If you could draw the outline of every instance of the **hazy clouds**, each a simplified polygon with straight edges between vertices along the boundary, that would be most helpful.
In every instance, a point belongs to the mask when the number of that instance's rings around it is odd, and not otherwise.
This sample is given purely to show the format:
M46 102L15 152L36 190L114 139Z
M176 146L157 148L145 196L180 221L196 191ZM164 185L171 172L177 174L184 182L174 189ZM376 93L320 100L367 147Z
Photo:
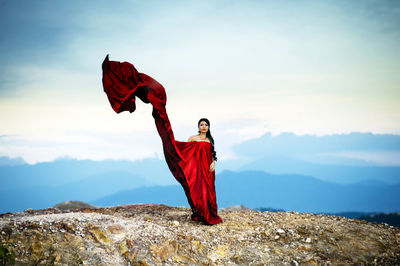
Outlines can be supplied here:
M127 143L134 148L124 156L131 159L162 152L151 114L151 107L139 103L137 112L116 115L112 110L102 89L101 78L101 63L108 52L111 60L132 62L138 70L155 78L166 88L168 97L167 108L177 139L186 140L188 136L196 133L196 122L201 117L208 117L215 128L213 132L220 147L221 158L231 158L230 145L270 132L277 134L286 131L302 134L348 133L353 131L400 134L399 78L400 60L400 4L396 1L301 1L117 1L0 1L0 120L0 134L11 134L32 144L48 140L47 146L51 151L36 152L24 145L17 149L10 143L2 143L1 155L23 155L33 161L65 154L73 157L102 158L115 154ZM112 137L118 135L132 138L132 143L118 141ZM68 148L63 152L53 143L54 139ZM115 145L114 149L103 148L101 142ZM135 149L135 139L139 139L143 148Z

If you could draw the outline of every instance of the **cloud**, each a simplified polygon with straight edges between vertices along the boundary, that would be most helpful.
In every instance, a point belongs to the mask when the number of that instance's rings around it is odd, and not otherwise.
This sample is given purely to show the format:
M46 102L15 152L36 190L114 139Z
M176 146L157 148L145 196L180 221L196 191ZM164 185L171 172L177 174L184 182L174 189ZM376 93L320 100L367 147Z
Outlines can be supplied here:
M0 138L0 156L17 157L21 157L30 164L46 161L52 161L57 158L67 156L72 158L81 159L103 160L108 159L127 159L133 161L140 159L154 157L159 157L162 153L162 147L161 142L155 132L149 132L146 134L138 134L134 132L114 133L99 133L72 131L59 134L13 136L6 139Z
M259 160L262 158L278 158L282 156L286 158L292 158L308 161L320 160L329 162L334 158L348 158L361 160L372 163L376 163L380 165L400 165L400 135L386 134L377 134L357 132L353 132L349 134L335 134L319 136L307 134L308 135L298 135L287 132L274 136L269 132L260 137L243 142L232 147L234 152L244 157L252 158L252 160Z
M216 134L221 141L221 158L232 158L236 155L229 149L233 144L251 138L255 138L267 131L277 134L287 131L299 134L326 134L357 131L398 133L400 109L398 83L399 55L398 51L399 35L399 3L390 1L378 4L373 1L361 2L329 2L310 1L303 3L263 1L234 2L230 1L185 1L120 1L116 4L108 1L39 1L4 1L0 9L0 49L6 52L0 54L0 73L0 133L22 136L37 135L61 138L71 131L82 132L75 135L77 143L84 138L90 143L92 133L124 134L131 131L144 136L154 128L150 106L140 105L134 114L114 114L101 87L101 63L108 52L112 60L133 62L138 70L155 78L166 88L168 97L167 110L177 135L186 140L194 121L203 116L209 117L216 127ZM39 151L30 161L41 160ZM88 155L70 149L69 154ZM19 151L27 154L27 148ZM8 152L18 153L10 148Z

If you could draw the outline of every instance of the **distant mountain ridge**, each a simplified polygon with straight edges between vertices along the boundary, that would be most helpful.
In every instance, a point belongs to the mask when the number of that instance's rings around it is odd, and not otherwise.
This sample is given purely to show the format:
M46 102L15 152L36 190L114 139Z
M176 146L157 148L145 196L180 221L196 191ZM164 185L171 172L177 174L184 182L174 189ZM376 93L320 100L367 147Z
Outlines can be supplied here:
M6 156L0 156L0 165L16 165L27 164L27 163L23 158L19 157L15 158L11 158Z
M238 157L232 160L218 161L216 166L217 188L222 181L221 190L223 194L220 198L223 205L237 205L247 201L252 208L263 207L300 209L307 205L308 209L319 210L324 207L335 210L342 203L342 209L352 211L384 211L394 205L386 199L396 191L400 182L400 166L396 165L396 156L400 154L400 135L362 133L338 134L327 136L314 136L310 135L300 136L290 133L284 133L273 137L270 133L258 138L243 142L232 147ZM122 191L141 188L140 193L147 194L145 186L149 187L178 185L164 160L155 158L144 159L133 162L125 160L111 160L97 161L60 158L52 162L45 162L32 165L26 163L20 158L11 159L7 157L0 157L0 212L23 210L27 208L42 208L54 205L54 203L69 200L93 201ZM363 152L371 152L375 156L389 156L391 165L380 165L376 162L362 159ZM168 204L186 204L184 194L173 192L183 198L178 202L173 196ZM253 178L250 183L235 179L236 173L242 173L245 178ZM347 152L360 152L360 158L353 158ZM325 203L319 206L315 201L321 197ZM258 177L252 176L251 171L259 171ZM232 179L231 184L223 178L227 175ZM298 202L300 206L295 206L292 202ZM342 195L346 195L346 200L342 200ZM350 204L354 207L345 209ZM159 196L153 196L154 201ZM365 207L366 202L371 204ZM260 188L265 190L262 194Z
M400 184L400 135L388 134L378 134L355 132L347 134L336 134L320 136L310 135L297 135L288 131L275 136L268 132L261 137L245 141L232 147L238 158L231 161L222 167L226 170L244 171L251 170L258 170L278 174L293 174L310 175L323 180L337 183L346 184L356 183L365 180L373 180L382 181L388 184Z
M236 169L241 171L256 170L277 174L297 174L313 176L326 181L343 184L349 184L363 182L374 180L378 182L389 184L400 184L400 166L360 165L351 165L331 164L315 163L297 159L290 157L276 156L270 155L241 166Z
M0 183L1 181L0 191L15 189L49 186L57 186L64 185L68 183L95 177L108 175L110 179L122 173L147 180L148 183L166 185L171 184L175 181L169 178L169 171L165 162L154 158L150 158L133 162L126 160L110 160L98 161L88 160L66 159L65 158L49 162L38 163L33 165L28 164L14 165L0 165Z
M311 176L291 175L274 175L259 171L244 171L240 172L224 171L216 180L217 203L219 208L237 205L242 205L254 209L262 207L267 207L304 212L330 212L334 213L355 211L362 212L392 212L399 211L400 201L400 184L396 185L368 184L361 183L348 185L338 184L322 181ZM188 206L183 190L179 185L164 187L144 187L131 190L126 190L100 198L89 203L102 206L108 206L137 203L153 203L166 204L174 206Z
M268 207L290 210L316 212L340 212L349 211L372 212L385 212L400 211L394 207L400 206L400 188L400 184L390 185L378 180L365 180L351 184L340 184L321 180L310 176L291 174L273 174L262 171L225 171L217 174L216 184L218 203L220 207L236 205L244 205L251 208ZM187 206L187 202L183 191L177 184L173 177L166 174L164 178L177 185L159 186L140 176L121 168L121 169L73 180L69 182L58 180L59 176L63 176L74 173L79 170L74 170L69 173L61 172L58 176L56 171L50 172L38 179L33 178L29 179L29 174L24 178L9 178L0 189L0 212L21 211L28 208L45 208L66 200L78 200L100 204L113 205L133 203L161 203L173 206ZM49 184L44 181L50 178L58 179ZM19 187L17 182L26 182Z

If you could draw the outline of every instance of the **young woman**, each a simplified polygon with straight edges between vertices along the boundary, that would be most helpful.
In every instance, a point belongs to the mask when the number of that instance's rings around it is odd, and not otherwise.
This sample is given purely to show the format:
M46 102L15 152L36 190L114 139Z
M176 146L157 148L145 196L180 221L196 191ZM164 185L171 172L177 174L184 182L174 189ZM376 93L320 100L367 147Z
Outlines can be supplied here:
M215 169L215 161L217 160L216 153L214 147L214 140L209 129L210 125L209 119L205 118L201 118L198 123L198 129L199 127L198 135L194 135L189 138L187 142L198 141L204 141L208 142L212 144L212 157L213 161L210 165L210 172L213 172Z
M194 220L199 220L207 224L216 224L222 222L222 219L218 216L215 189L215 162L217 159L214 147L214 140L210 131L210 124L209 120L205 118L201 118L198 123L199 134L190 137L187 143L177 142L178 149L184 154L185 160L183 167L190 191L191 196L193 203L192 214L191 218Z
M186 195L189 204L192 210L192 220L197 220L209 225L221 223L222 219L218 216L214 184L215 180L215 168L216 154L214 148L214 141L209 130L210 124L207 119L200 119L198 124L199 134L194 136L190 137L188 142L181 142L175 140L171 125L166 110L166 95L164 87L158 82L149 76L143 73L139 73L131 63L127 62L110 61L107 55L102 64L103 75L102 80L104 90L113 109L117 113L125 111L134 112L136 108L136 96L146 103L151 103L153 107L153 115L157 129L162 141L165 159L171 172L176 179L182 186Z

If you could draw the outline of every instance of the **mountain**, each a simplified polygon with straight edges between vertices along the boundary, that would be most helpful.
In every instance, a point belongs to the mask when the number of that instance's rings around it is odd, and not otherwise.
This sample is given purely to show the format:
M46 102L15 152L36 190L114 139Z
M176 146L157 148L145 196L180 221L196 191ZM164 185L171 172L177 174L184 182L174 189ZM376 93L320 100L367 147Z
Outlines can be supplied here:
M335 134L322 136L308 135L296 135L292 133L285 132L274 137L270 132L258 138L252 139L233 146L232 151L236 154L236 158L225 162L219 167L225 170L245 171L250 170L258 170L278 174L291 174L310 175L326 181L344 184L349 184L367 180L375 180L384 182L388 184L400 184L400 135L363 133L355 132L348 134Z
M219 208L235 205L242 205L254 209L262 207L276 208L301 212L329 212L333 213L354 211L363 212L392 212L399 211L400 201L400 185L388 185L380 183L373 183L339 184L323 181L310 176L294 175L278 175L257 171L243 171L239 172L225 171L217 176L216 183L217 202ZM145 187L123 191L89 202L93 205L108 206L118 204L147 203L156 203L177 206L189 206L182 188L178 185L165 187Z
M359 216L358 219L367 221L371 222L384 223L394 226L396 226L400 228L400 212L396 212L398 213L376 213L364 215Z
M145 179L139 176L136 176L128 172L113 171L95 175L56 186L40 186L16 188L5 190L0 193L0 213L5 212L22 211L28 208L46 208L53 205L56 202L60 202L68 200L90 201L109 194L116 193L124 189L131 189L152 184Z
M24 158L19 157L15 158L11 158L6 156L0 156L0 165L19 165L26 164L26 161L22 159Z
M54 161L39 163L32 165L28 164L16 165L0 165L0 192L12 189L30 188L47 186L54 187L67 184L75 181L82 180L96 176L103 176L107 175L110 179L123 173L127 175L131 174L148 180L149 183L163 185L172 184L174 181L165 162L159 159L151 158L133 162L125 160L106 160L102 161L84 160L62 158Z
M92 201L89 203L99 206L111 206L128 204L137 203L148 203L165 204L175 206L189 206L183 189L180 185L173 185L169 186L156 186L142 187L130 190L126 190L120 191L116 193L108 195Z
M370 180L375 180L375 182L380 182L390 184L400 184L400 166L358 165L335 164L331 163L327 164L319 163L315 163L290 157L278 156L264 156L263 158L255 160L238 168L239 171L256 170L277 174L296 174L313 176L326 181L343 184L348 184L367 181L368 182L373 182Z
M286 160L287 164L276 161L270 160L263 168L284 169L277 173L264 171L243 170L235 172L231 171L218 172L216 181L218 201L220 206L238 205L242 204L251 208L268 207L302 211L325 212L357 211L366 212L399 211L392 206L399 202L396 196L391 200L393 193L398 191L399 185L384 182L390 179L394 181L399 172L397 167L367 166L341 166L317 165L301 162L294 168L291 160ZM150 187L155 186L177 184L167 167L164 161L157 159L148 159L136 162L107 160L101 162L86 160L61 159L56 161L31 165L26 164L18 165L0 165L0 212L20 211L29 208L44 208L52 205L56 202L68 200L94 201L107 196L102 203L112 205L125 203L144 202L164 203L172 205L187 206L187 202L182 190L176 187L158 188L159 192L149 191ZM132 189L138 189L115 198L113 194ZM336 177L329 182L320 177L329 178L323 175L331 175ZM336 181L344 182L348 179L356 182L352 184L341 184ZM296 172L312 173L307 175L297 174Z
M320 180L311 176L295 175L276 175L258 171L245 171L237 172L225 171L216 179L217 195L219 204L225 206L242 204L250 208L265 207L271 207L302 212L342 212L349 211L372 212L380 211L387 212L398 211L400 204L400 184L390 185L382 185L374 186L370 184L357 183L355 184L338 184Z
M243 204L252 208L264 207L320 211L363 211L398 211L392 208L397 199L389 200L400 183L400 135L362 133L336 134L325 136L298 136L291 133L283 133L275 137L270 134L235 145L232 149L238 157L232 160L218 161L216 166L217 182L217 192L221 189L220 205L225 206ZM147 186L135 192L136 197L129 193L117 200L128 200L152 202L165 199L164 194L161 198L146 189L152 186L172 186L177 184L163 159L149 158L133 162L126 160L108 160L100 161L60 158L52 162L45 162L32 165L23 162L21 158L12 159L1 156L0 161L0 212L23 210L27 208L41 208L50 206L56 202L71 200L93 201L106 196L111 200L114 194L124 190L138 189ZM184 195L175 187L174 196L166 195L169 200L166 204L187 205ZM162 195L166 188L159 188ZM241 174L238 178L233 170ZM251 171L259 171L254 176ZM251 182L241 180L248 178ZM120 201L111 201L115 204Z

